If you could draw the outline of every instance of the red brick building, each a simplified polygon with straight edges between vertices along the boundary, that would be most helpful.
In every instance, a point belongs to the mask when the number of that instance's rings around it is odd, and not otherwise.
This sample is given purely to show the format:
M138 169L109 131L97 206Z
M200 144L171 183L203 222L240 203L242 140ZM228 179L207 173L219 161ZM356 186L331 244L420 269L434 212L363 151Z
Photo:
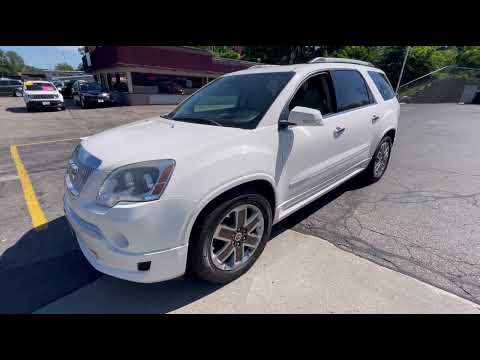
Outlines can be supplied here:
M176 104L205 84L219 76L226 73L245 69L256 64L251 62L221 58L216 58L207 50L183 46L178 47L158 46L86 46L83 61L85 69L94 75L96 80L109 89L117 92L118 97L128 104Z

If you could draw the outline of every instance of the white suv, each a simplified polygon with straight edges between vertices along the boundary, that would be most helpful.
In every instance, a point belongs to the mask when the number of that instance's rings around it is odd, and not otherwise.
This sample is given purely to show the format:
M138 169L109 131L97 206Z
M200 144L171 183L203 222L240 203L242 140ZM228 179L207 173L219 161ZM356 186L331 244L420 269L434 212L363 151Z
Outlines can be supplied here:
M75 149L65 177L64 209L82 251L91 264L100 271L121 278L139 282L155 282L174 278L184 274L187 268L205 280L217 283L226 283L241 275L257 260L270 236L272 225L359 173L368 182L378 181L385 172L396 133L399 110L399 103L385 74L368 63L344 59L318 58L307 64L280 66L258 66L222 76L196 92L168 114L118 127L87 138Z
M27 111L31 111L35 109L47 109L45 108L54 109L65 110L64 100L62 95L55 86L54 84L48 81L26 81L24 84L23 95L27 110Z

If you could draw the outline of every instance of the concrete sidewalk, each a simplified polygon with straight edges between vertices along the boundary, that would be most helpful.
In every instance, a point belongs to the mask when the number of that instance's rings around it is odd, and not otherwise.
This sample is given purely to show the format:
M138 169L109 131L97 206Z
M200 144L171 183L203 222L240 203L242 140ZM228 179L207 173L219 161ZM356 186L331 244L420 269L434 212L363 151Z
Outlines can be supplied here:
M480 313L480 306L439 289L341 250L319 238L300 234L291 230L287 230L270 241L256 265L244 276L223 287L214 286L189 278L154 284L138 284L103 276L94 282L38 310L37 313L241 313Z

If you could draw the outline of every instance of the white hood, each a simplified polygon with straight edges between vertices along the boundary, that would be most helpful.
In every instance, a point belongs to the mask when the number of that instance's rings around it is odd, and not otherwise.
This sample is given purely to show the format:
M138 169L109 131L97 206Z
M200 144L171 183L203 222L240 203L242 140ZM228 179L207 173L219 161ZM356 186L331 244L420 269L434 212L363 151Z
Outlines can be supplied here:
M54 91L36 90L27 90L23 91L27 94L32 95L38 95L36 94L43 95L48 95L59 94L59 92L54 90Z
M177 121L172 121L159 117L138 121L111 129L89 137L82 141L82 145L88 152L101 160L100 170L111 170L120 166L144 161L162 159L170 159L179 160L211 147L213 151L220 151L220 144L227 142L232 138L244 134L247 130L242 129L190 123Z

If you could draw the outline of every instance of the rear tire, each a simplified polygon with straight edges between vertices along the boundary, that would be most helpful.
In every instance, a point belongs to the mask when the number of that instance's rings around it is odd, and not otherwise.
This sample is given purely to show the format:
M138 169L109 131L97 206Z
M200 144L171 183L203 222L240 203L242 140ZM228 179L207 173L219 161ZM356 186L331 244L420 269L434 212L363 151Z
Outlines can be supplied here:
M232 281L246 272L256 261L263 251L271 235L272 219L272 211L269 202L261 195L247 189L232 194L216 207L201 218L199 224L194 227L188 254L188 267L196 276L211 283L222 284ZM219 240L215 235L220 235L219 229L226 230L227 226L236 228L227 232L224 239ZM224 224L229 221L234 221L228 225ZM224 263L220 260L225 256ZM231 255L226 256L227 252Z
M362 174L364 181L368 184L374 183L380 180L383 176L388 166L390 158L393 141L389 136L385 136L380 142L376 149L372 158L368 166Z

